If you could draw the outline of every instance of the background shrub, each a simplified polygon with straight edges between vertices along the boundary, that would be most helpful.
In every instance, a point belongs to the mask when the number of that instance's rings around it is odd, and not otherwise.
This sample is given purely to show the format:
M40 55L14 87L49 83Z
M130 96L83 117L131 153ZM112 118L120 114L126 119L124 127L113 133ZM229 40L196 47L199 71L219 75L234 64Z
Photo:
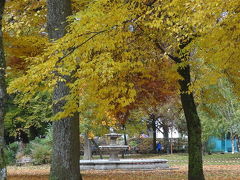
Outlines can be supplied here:
M49 129L47 134L45 138L35 138L35 140L31 141L30 144L31 156L34 160L34 164L40 165L41 164L46 164L51 162L52 142L53 143L52 133L52 129Z
M6 148L5 152L5 156L7 165L10 165L15 164L16 160L16 155L18 148L18 142L16 142L9 144Z
M46 164L51 162L51 154L52 150L51 146L47 145L47 144L45 145L40 143L38 144L36 143L32 143L31 155L34 160L34 164L38 165L42 164Z
M138 147L138 152L144 154L152 153L153 151L153 147L152 149L153 145L152 138L144 138L140 140L142 141L138 144L137 149Z

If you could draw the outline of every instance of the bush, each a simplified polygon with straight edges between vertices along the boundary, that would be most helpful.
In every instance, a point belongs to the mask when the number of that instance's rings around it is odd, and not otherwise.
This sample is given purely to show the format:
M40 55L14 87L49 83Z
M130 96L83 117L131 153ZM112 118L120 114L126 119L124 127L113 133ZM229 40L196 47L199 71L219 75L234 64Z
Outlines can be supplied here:
M5 156L7 165L10 165L15 163L16 161L16 155L18 148L18 144L19 143L15 142L10 144L6 147L5 154Z
M49 129L48 133L45 138L35 138L35 140L31 141L30 146L31 151L31 155L34 160L34 164L40 165L41 164L46 164L51 162L52 142L53 144L52 133L52 129Z
M138 146L139 142L138 142L134 139L130 139L128 143L129 147L129 153L137 153L138 151Z
M35 143L32 143L32 147L31 151L32 155L31 153L33 160L34 158L34 164L38 165L42 164L46 164L51 162L51 146L50 146L46 144L45 145L40 143L39 144Z
M129 144L131 148L130 149L130 153L140 153L144 154L153 153L153 139L151 138L132 138L130 139L128 144ZM175 139L171 139L172 141L173 152L186 152L187 150L187 141L186 139L174 138ZM160 138L157 138L157 141L161 143L163 148L161 151L162 153L166 153L166 147L164 147L164 139ZM170 141L170 139L168 140ZM168 143L170 144L170 142Z
M145 154L152 153L153 151L153 144L152 140L153 142L152 138L145 138L138 144L137 148L138 147L139 154L140 153Z
M138 144L137 141L133 141L135 140L129 142L129 146L132 148L136 148Z
M24 155L31 155L31 144L26 144L24 150L23 149L24 153L23 151Z
M133 138L129 140L130 152L133 153L139 153L146 154L151 153L153 152L152 147L152 138Z

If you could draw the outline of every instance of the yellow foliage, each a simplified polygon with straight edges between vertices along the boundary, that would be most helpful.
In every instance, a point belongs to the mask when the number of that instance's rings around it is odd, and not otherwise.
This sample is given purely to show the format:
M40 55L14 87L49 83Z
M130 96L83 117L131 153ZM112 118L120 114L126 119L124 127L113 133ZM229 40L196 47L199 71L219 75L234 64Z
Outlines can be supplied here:
M239 85L239 40L239 1L235 0L198 1L186 0L147 1L135 0L129 1L121 0L117 1L103 0L96 1L84 1L85 5L83 9L69 18L70 24L66 36L53 43L46 44L44 51L34 58L30 58L31 64L25 75L13 81L8 90L11 94L19 91L25 94L23 102L28 100L40 87L45 90L51 90L59 79L55 79L53 72L74 77L75 81L68 84L71 92L66 98L67 102L64 112L59 114L58 118L70 115L77 111L82 113L88 108L90 103L94 104L91 108L95 118L99 120L99 124L114 125L117 120L113 118L106 119L106 112L113 114L112 117L116 117L117 112L122 112L139 101L139 95L147 90L142 87L146 82L162 82L158 91L166 95L180 78L176 69L190 65L193 70L194 81L190 84L188 93L195 91L198 96L202 89L217 83L220 78L228 76L236 83L236 89ZM177 65L168 61L170 55L183 59ZM227 12L227 17L222 15Z

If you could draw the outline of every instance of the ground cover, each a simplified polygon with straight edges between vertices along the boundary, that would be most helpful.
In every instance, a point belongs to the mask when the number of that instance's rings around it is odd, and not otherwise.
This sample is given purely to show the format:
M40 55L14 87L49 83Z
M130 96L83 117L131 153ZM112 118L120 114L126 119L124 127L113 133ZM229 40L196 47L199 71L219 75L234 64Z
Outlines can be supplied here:
M187 178L187 154L160 155L151 154L143 155L135 154L137 155L129 155L124 158L163 158L169 160L170 170L162 170L130 171L117 170L111 171L84 171L82 172L84 180L120 180L124 179L131 180L168 180L181 180ZM220 179L231 180L240 180L240 152L235 154L219 154L205 155L203 159L204 159L204 172L207 180L216 180ZM44 165L40 166L9 166L8 168L9 180L47 180L50 168L50 165ZM94 158L98 158L97 156Z

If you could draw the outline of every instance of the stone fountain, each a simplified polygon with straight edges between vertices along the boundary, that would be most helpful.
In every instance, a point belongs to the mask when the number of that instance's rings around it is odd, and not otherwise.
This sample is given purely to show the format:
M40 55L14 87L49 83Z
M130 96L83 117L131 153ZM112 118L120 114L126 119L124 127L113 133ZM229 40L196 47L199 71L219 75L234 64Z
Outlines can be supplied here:
M165 159L119 159L118 154L124 150L128 149L128 145L119 145L115 142L118 140L116 139L122 135L112 132L108 134L105 135L110 138L110 143L109 145L99 146L99 147L102 151L110 153L109 154L109 159L89 160L80 160L80 169L83 170L89 170L93 169L100 170L123 169L131 170L144 169L165 169L169 168L168 164L166 163L169 162Z
M123 151L128 149L129 146L127 145L117 145L116 141L118 137L121 137L121 134L117 134L117 133L112 132L108 134L105 135L108 137L110 137L110 144L108 145L103 146L99 146L99 147L102 151L107 152L110 154L109 159L109 161L120 161L119 157L118 156L119 153Z

